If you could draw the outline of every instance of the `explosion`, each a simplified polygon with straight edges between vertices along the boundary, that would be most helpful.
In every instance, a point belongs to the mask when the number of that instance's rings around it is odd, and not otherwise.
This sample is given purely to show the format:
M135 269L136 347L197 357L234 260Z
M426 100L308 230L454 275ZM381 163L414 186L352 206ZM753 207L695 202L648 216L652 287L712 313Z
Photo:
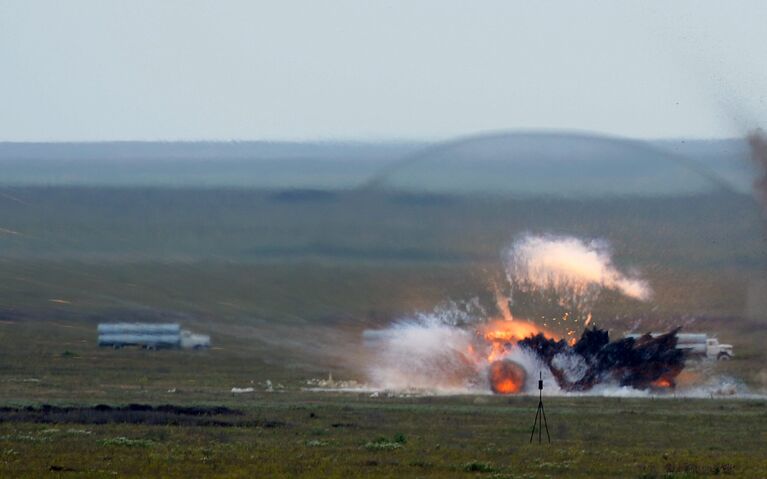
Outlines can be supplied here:
M386 389L426 389L444 391L466 391L489 390L497 394L518 394L528 391L527 376L539 370L555 381L560 391L585 392L599 385L610 385L638 390L674 388L677 377L684 367L684 352L677 347L677 330L658 336L627 337L611 342L607 332L592 325L590 310L579 324L576 317L568 321L569 311L560 318L568 324L563 334L558 334L547 327L512 316L512 299L503 297L496 287L496 306L499 316L488 315L475 300L467 304L472 311L456 311L458 304L451 302L451 309L438 308L431 314L421 314L409 320L402 320L385 329L365 332L364 337L373 359L368 368L368 376L374 386ZM515 243L506 255L506 271L513 290L556 297L559 304L565 306L590 306L603 289L610 289L636 300L648 300L652 291L641 278L620 273L614 266L606 243L593 241L589 243L570 237L526 236ZM583 330L579 340L576 328Z
M510 360L498 360L490 363L489 374L490 385L493 392L497 394L515 394L521 392L524 387L526 378L526 373L524 368L518 364Z
M519 321L493 321L486 327L482 336L490 350L486 360L490 363L488 377L492 391L501 394L512 394L520 392L524 387L526 372L525 367L507 358L511 356L527 353L535 358L539 369L545 366L551 373L560 389L567 391L588 391L598 384L608 383L640 389L674 388L676 376L684 369L684 352L677 348L677 330L657 337L646 335L638 339L624 338L610 343L608 333L595 327L585 330L580 339L571 344L537 328L532 324Z
M554 339L554 335L532 323L518 320L508 319L506 320L494 320L482 326L477 332L484 344L486 351L486 359L489 364L488 378L492 392L499 394L515 394L521 392L525 386L526 372L523 366L509 359L503 359L508 356L519 341L539 334Z
M548 371L560 390L570 392L585 392L601 384L632 388L637 390L674 388L676 378L684 367L684 352L677 348L677 330L655 337L648 334L637 339L624 338L611 342L606 331L593 327L584 331L581 337L572 344L528 322L517 320L495 320L475 326L473 334L458 326L439 324L437 317L430 316L416 321L399 323L391 330L368 332L366 338L370 347L378 349L377 358L370 375L376 386L401 390L426 388L447 391L475 390L487 387L496 394L516 394L526 392L527 375L538 370Z
M494 361L507 355L511 347L519 341L536 335L541 334L548 338L557 338L554 335L532 323L518 320L494 320L482 326L479 332L483 337L490 349L486 359L490 362Z

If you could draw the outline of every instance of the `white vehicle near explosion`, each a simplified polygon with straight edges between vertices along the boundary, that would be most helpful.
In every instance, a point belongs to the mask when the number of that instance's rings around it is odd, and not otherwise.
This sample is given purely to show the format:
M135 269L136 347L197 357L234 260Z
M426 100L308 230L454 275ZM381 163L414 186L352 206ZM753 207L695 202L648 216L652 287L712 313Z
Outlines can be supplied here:
M689 356L698 357L702 357L714 360L729 360L734 356L733 345L727 344L719 343L717 338L711 337L704 333L677 333L677 348L685 351ZM643 336L643 334L628 334L624 337L637 339ZM649 333L653 337L659 336L664 333Z

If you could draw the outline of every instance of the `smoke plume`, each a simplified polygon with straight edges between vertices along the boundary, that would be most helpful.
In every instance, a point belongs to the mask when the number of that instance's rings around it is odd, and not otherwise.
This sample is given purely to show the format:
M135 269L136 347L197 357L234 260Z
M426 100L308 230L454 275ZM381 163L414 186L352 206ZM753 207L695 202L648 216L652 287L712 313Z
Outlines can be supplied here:
M564 340L557 341L540 334L520 340L517 345L531 351L547 365L560 388L569 391L586 391L601 383L613 383L623 387L627 386L636 389L646 389L652 387L674 387L676 376L684 369L685 359L684 352L676 347L678 329L654 338L648 334L637 339L625 338L610 343L607 331L592 328L585 330L580 339L571 347Z
M364 331L363 337L365 344L373 354L372 360L368 366L367 374L371 384L378 388L404 390L413 388L435 390L464 390L471 387L477 376L476 364L467 356L471 353L472 335L468 329L456 327L450 315L434 314L420 314L417 317L397 322L385 329Z
M506 253L506 270L509 281L523 291L538 291L551 290L565 302L579 304L593 302L603 288L614 290L628 297L644 301L649 300L652 292L647 282L637 277L626 274L618 270L613 264L609 245L603 241L595 241L585 242L575 237L563 236L541 236L527 235L516 241Z

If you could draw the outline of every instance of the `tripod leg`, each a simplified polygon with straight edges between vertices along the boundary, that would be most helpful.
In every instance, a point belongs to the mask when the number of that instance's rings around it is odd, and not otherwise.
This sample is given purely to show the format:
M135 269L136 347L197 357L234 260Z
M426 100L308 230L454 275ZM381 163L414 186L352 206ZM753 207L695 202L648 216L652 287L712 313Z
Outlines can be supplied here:
M540 410L539 408L536 412L536 414L534 422L531 433L530 439L530 443L532 443L536 426L537 425L539 416Z
M545 411L542 404L541 405L541 410L544 424L546 429L548 441L550 445L551 441L547 424L546 416L545 415Z
M539 420L539 444L541 444L542 440L542 432L543 428L542 419L541 417ZM542 414L543 411L543 406L542 402L539 402L538 409Z

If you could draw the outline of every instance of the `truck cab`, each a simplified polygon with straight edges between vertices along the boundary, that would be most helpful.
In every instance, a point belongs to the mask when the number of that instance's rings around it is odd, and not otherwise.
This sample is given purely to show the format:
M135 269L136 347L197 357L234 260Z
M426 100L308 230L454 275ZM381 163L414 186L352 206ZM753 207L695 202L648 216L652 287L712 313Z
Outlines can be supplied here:
M210 347L210 336L206 335L192 333L191 331L186 330L182 330L181 333L180 344L182 348L187 349L205 349Z
M720 344L716 338L708 338L706 342L706 356L711 359L723 360L727 360L731 359L734 354L733 351L733 346L729 344Z

